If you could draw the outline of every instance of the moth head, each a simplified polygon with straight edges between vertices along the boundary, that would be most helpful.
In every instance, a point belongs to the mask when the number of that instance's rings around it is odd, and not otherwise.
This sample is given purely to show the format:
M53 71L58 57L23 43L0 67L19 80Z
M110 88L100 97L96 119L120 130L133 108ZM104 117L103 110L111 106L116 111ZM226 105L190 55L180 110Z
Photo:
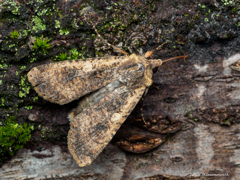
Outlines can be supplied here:
M151 59L153 60L149 60L151 64L152 68L152 69L158 67L162 65L163 61L160 59Z

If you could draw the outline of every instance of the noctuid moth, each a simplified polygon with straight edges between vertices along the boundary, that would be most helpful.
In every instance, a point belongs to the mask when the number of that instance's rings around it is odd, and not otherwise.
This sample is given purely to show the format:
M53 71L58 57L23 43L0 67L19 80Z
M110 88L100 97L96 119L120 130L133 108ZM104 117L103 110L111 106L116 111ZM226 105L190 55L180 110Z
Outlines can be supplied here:
M71 153L80 167L85 166L90 164L102 151L112 138L134 108L142 96L152 84L152 68L161 66L162 62L160 59L154 60L147 60L145 57L134 54L127 56L126 52L110 44L99 35L94 25L93 26L94 30L103 41L116 50L126 56L114 56L99 58L90 58L82 60L72 60L42 65L32 68L28 74L28 79L31 83L38 94L48 101L62 105L82 97L77 108L73 109L69 114L70 124L70 129L68 135L68 146ZM150 56L151 52L147 52L145 56ZM178 58L186 58L186 56L179 56Z

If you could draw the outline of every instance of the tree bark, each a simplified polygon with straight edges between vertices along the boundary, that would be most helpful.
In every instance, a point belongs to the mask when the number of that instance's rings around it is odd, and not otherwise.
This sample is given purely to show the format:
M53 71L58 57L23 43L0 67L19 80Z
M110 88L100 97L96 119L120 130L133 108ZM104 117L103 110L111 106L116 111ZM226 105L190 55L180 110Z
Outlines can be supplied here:
M226 6L222 2L210 1L193 2L177 0L177 1L152 2L156 9L150 15L153 22L158 22L162 18L162 23L156 23L162 32L162 41L168 40L173 41L156 53L153 58L167 59L173 56L188 55L187 61L177 60L165 63L153 74L153 85L144 98L138 105L119 130L113 139L91 165L80 168L69 153L66 143L66 137L68 128L67 114L77 102L62 106L54 105L41 106L41 103L37 104L33 110L21 113L27 115L30 120L47 127L51 124L54 128L52 136L55 140L61 136L61 140L53 143L47 139L47 141L38 143L40 136L40 131L33 132L33 139L29 146L18 151L10 160L3 164L0 170L0 179L117 179L130 180L171 179L216 179L220 180L239 179L240 175L239 165L240 161L240 139L239 124L240 118L239 114L240 108L240 73L238 69L240 42L238 32L240 11L238 5L233 13L234 6ZM140 39L145 36L150 48L154 49L156 43L160 44L154 30L146 26L141 33L141 19L136 19L127 31L132 39L129 47L139 47L134 43L134 37ZM124 140L128 140L129 143L146 145L146 139L161 138L165 143L158 143L158 147L147 145L148 152L140 153L128 152L115 145ZM134 5L144 9L143 2L136 0ZM104 2L100 2L95 8L105 10ZM132 2L128 2L125 11L130 14L127 8L133 6ZM70 2L66 2L66 7L73 7ZM143 123L141 113L147 122ZM134 136L140 139L130 141Z

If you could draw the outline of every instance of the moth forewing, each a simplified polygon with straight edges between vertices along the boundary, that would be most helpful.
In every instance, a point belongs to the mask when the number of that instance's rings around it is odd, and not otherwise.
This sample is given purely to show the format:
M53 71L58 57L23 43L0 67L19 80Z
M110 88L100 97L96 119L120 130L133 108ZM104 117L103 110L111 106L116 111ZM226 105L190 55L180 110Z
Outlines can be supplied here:
M97 103L104 97L109 93L116 89L116 88L120 87L120 83L122 83L118 80L116 80L104 87L83 97L79 102L77 107L72 110L68 115L69 120L72 121L74 120L75 116L81 113L90 107Z
M112 56L104 58L90 58L83 60L78 60L66 61L54 63L46 64L35 67L30 70L28 74L28 79L34 87L35 91L42 97L47 100L51 102L56 103L61 105L66 104L87 94L103 87L119 78L119 74L123 74L127 69L127 62L132 63L134 62L143 63L145 67L147 64L150 65L150 63L146 61L144 63L144 58L140 56L134 54L130 56Z
M111 92L107 92L103 94L103 98L79 114L77 114L70 124L71 127L68 136L68 146L71 153L76 161L80 167L88 165L99 155L115 134L125 120L134 108L138 102L147 87L144 86L133 89L133 87L121 86ZM94 96L95 92L91 95Z
M125 57L117 57L112 56L104 58L90 58L83 60L78 60L64 61L60 62L41 65L36 67L32 68L28 74L28 79L31 83L38 94L45 99L51 102L56 103L61 105L66 104L87 94L107 85L117 79L117 73L118 67L125 63L125 61L130 60Z

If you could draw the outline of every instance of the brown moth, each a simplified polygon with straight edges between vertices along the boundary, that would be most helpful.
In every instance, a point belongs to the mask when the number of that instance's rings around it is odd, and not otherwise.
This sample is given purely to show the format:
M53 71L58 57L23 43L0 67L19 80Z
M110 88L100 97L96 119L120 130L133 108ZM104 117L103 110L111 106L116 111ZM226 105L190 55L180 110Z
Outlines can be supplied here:
M152 60L148 60L142 56L133 54L129 56L114 56L99 58L91 58L80 60L71 60L42 65L32 68L28 74L28 79L31 83L38 94L48 101L62 105L82 97L77 108L73 109L69 114L70 124L70 129L68 135L68 146L71 153L80 167L88 165L100 154L132 111L142 96L152 84L153 67L161 66L162 62L160 59ZM116 50L126 55L127 53L120 49L106 42L98 33L94 25L93 26L95 31L101 39ZM186 57L185 55L177 58Z

